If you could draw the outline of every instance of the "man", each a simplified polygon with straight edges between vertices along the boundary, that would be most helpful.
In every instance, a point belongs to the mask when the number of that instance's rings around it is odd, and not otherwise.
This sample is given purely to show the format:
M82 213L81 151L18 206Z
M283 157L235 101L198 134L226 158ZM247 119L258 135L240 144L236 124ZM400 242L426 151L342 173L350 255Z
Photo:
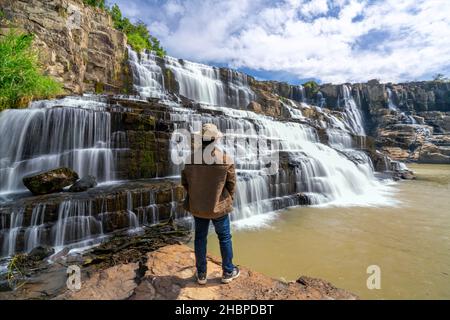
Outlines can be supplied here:
M233 209L232 205L234 197L236 182L235 167L232 159L217 148L217 143L223 135L214 124L204 124L201 131L202 143L202 148L197 148L191 157L190 163L186 164L182 174L182 183L187 193L184 208L194 216L195 224L195 251L197 274L197 280L199 284L207 284L207 263L206 259L207 247L207 238L210 221L212 221L219 240L222 259L222 266L223 272L222 283L228 283L239 276L239 268L233 265L232 261L233 255L229 214Z

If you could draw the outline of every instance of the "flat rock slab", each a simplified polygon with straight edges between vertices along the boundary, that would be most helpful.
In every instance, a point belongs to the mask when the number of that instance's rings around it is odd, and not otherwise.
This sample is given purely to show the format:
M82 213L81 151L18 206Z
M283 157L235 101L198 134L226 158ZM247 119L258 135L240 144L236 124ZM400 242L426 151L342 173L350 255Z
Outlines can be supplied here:
M81 290L67 291L63 294L55 298L57 299L72 300L124 300L129 298L133 293L137 285L135 280L138 267L138 263L132 263L128 264L122 264L94 273L91 277L86 280L81 282Z
M295 282L283 282L242 267L240 277L229 284L221 284L221 262L217 259L208 255L208 282L205 286L197 284L195 277L195 258L193 250L189 246L176 244L166 246L147 254L147 263L140 267L138 263L121 264L91 273L88 278L83 277L81 289L77 291L66 291L55 299L70 299L121 300L125 299L140 300L192 300L203 299L210 300L245 299L266 300L270 299L299 300L334 299L358 299L357 296L345 290L336 288L331 284L323 280L306 277L302 277ZM144 275L145 266L148 268Z
M144 277L140 283L131 299L252 299L299 299L303 300L316 299L357 299L356 295L335 287L326 281L304 277L300 278L297 282L282 282L241 266L241 276L229 284L221 284L221 277L222 273L220 260L208 255L208 283L204 285L198 285L195 278L195 258L193 250L185 245L171 245L147 254L147 270Z

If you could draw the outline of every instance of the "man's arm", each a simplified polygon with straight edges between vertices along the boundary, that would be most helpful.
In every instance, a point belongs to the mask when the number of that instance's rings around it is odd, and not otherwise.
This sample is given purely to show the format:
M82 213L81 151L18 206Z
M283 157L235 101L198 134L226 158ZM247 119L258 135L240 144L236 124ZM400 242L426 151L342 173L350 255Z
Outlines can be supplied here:
M234 199L234 197L236 186L236 179L235 168L234 164L230 164L227 171L227 174L225 186L232 198Z

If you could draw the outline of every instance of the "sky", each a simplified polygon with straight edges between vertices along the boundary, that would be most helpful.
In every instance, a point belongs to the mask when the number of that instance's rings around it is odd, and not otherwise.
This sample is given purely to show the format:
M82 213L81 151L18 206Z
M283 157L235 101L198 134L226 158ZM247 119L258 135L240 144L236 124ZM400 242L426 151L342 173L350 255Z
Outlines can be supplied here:
M292 83L300 83L312 79L325 83L363 82L372 79L377 79L383 82L398 82L431 79L437 72L450 76L450 0L248 0L109 0L109 4L117 3L124 14L133 21L141 20L147 24L152 35L158 37L169 55L198 62L220 66L226 66L243 71L260 79L286 81Z

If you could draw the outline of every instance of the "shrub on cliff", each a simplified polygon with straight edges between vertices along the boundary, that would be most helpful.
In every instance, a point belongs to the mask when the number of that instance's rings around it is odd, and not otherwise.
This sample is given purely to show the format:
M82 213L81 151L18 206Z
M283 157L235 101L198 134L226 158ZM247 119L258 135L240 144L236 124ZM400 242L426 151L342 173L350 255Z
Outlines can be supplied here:
M62 91L61 85L52 78L43 74L42 70L38 62L38 56L36 51L32 49L33 34L22 34L11 30L7 35L0 37L0 110L7 108L15 108L23 106L28 102L35 98L39 99L52 97L58 94Z
M110 14L114 24L114 28L121 31L126 34L128 43L136 52L140 52L146 49L153 51L155 51L158 56L162 57L167 54L163 48L162 48L158 39L150 35L146 24L140 21L133 23L127 18L123 16L121 11L117 4L115 4L110 8L106 7L105 0L83 0L85 4L103 9L104 9Z
M115 4L108 10L114 22L114 27L119 30L123 32L127 35L128 43L135 51L140 52L145 49L155 51L158 56L162 56L167 55L165 51L161 46L159 40L154 37L150 35L146 24L140 21L136 23L131 23L129 19L123 16L121 11L117 4Z
M84 3L94 7L98 7L102 9L105 9L106 7L105 0L83 0Z
M315 81L309 81L305 83L304 82L303 86L305 89L309 91L312 95L316 94L319 90L320 87L319 86Z

